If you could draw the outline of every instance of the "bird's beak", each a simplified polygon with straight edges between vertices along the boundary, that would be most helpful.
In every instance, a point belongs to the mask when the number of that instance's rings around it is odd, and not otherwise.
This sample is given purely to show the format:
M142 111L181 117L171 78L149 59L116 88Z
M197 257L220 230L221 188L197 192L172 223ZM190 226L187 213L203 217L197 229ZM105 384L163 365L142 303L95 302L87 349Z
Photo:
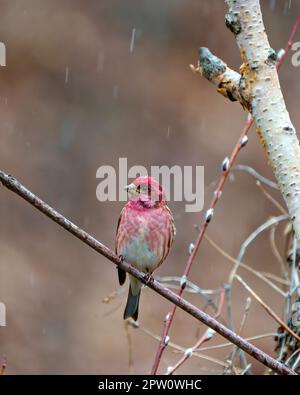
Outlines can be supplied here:
M136 191L136 186L132 183L128 185L123 188L130 194L134 195Z
M124 187L124 188L128 193L130 199L134 199L138 196L138 192L135 184L132 183Z
M133 184L130 184L125 186L122 188L128 192L131 188L131 185Z

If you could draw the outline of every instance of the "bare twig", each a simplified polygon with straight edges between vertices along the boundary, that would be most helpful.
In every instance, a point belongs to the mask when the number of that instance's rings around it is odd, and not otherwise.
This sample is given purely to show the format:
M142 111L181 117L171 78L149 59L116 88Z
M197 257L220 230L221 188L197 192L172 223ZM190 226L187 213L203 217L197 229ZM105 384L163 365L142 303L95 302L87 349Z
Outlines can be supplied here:
M216 295L220 294L220 289L203 289L194 283L188 280L187 279L185 291L187 292L199 294L206 298ZM165 286L170 287L171 284L168 283L172 282L179 283L182 281L182 277L176 276L165 276L161 277L157 276L156 279L159 282L164 284Z
M207 329L200 339L190 348L187 348L183 356L170 370L169 368L167 374L170 375L174 374L174 372L179 369L178 368L184 364L184 362L192 356L194 351L200 347L203 344L210 340L213 336L215 332L210 329ZM223 287L220 295L220 299L218 309L214 317L216 320L221 314L224 303L225 297L225 290Z
M244 287L255 299L266 311L270 316L282 326L285 330L287 332L292 336L298 341L300 341L300 337L280 319L276 313L265 303L249 285L237 274L235 276L236 278Z
M288 215L284 214L283 215L276 217L272 217L265 222L252 232L248 237L242 244L237 258L237 262L233 268L231 272L228 280L229 284L232 284L235 275L246 251L250 244L264 231L271 227L280 222L288 219Z
M297 32L300 25L300 16L298 16L296 21L293 26L291 33L285 48L284 51L284 53L277 62L277 69L279 69L280 68L290 49L292 45Z
M296 355L300 353L300 348L299 348L291 354L285 362L286 365L289 365L290 361L292 361L292 360ZM296 369L296 366L295 367Z
M242 318L242 319L239 330L238 329L238 334L241 335L245 325L247 319L251 304L251 299L252 298L248 297L246 303L244 314ZM238 351L238 347L234 346L231 354L231 358L228 360L228 364L226 368L225 367L225 372L226 372L233 369L234 364L234 360L237 352Z
M157 340L159 342L161 341L161 337L158 335L153 333L149 330L138 323L137 321L129 320L129 323L133 328L141 330L144 333L153 339ZM199 353L194 353L193 356L202 359L209 361L221 366L225 367L226 365L224 362L218 359ZM180 353L184 353L187 349L183 347L176 344L175 343L170 341L168 345L172 348L177 352ZM232 342L228 344L232 345Z
M222 255L228 260L232 262L234 264L238 264L240 268L241 267L255 275L255 276L259 278L267 284L277 292L283 296L286 296L286 293L279 288L271 281L267 278L263 274L242 262L236 259L226 252L216 243L209 237L205 234L205 238L209 243L214 248Z
M280 266L282 275L284 276L285 280L288 280L288 275L286 267L286 264L281 256L279 252L276 244L275 235L277 227L277 225L274 225L270 230L270 239L271 249Z
M232 343L228 342L226 343L224 343L212 346L202 347L196 351L206 351L210 350L219 349L232 346ZM280 334L276 333L267 333L263 334L254 336L252 336L245 339L249 341L255 340L259 340L265 338L278 336Z
M260 189L264 195L282 214L287 214L287 212L279 202L268 192L264 188L259 180L258 181L257 179L256 184Z
M248 173L254 177L262 183L268 186L277 190L278 190L278 185L274 182L259 174L256 170L251 167L246 165L238 164L239 165L235 165L232 169L232 171L242 171Z
M267 312L270 315L292 336L296 339L300 339L298 335L289 328L277 315L252 289L237 273L235 273L234 278L236 278L245 288L261 305ZM234 261L240 265L242 264L241 262L237 261L232 257L220 248L219 246L206 236L205 237L210 243L218 251L229 260ZM230 297L229 302L229 304L231 299ZM286 294L283 295L286 296Z
M280 277L272 273L262 271L258 272L264 276L264 277L275 281L276 282L285 286L289 286L290 282L290 281Z

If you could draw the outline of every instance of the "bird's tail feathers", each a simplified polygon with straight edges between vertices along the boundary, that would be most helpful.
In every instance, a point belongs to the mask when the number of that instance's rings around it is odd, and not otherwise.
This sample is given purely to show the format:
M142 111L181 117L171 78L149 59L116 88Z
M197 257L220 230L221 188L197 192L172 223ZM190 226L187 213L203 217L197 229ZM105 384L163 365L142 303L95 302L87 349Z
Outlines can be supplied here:
M130 318L130 317L134 319L136 321L138 318L139 301L140 297L141 289L141 284L131 284L130 282L128 295L127 302L124 313L124 319Z

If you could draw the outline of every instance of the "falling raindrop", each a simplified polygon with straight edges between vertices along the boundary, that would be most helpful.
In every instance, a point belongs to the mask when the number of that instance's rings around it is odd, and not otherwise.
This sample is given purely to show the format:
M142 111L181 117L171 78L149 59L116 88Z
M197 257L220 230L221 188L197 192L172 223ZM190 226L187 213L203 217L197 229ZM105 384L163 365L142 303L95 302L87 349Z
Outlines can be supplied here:
M4 101L5 103L6 106L8 103L8 98L6 96Z
M276 0L269 0L270 7L272 11L274 11L276 6Z
M167 132L167 136L169 139L170 135L170 128L168 125Z
M113 88L113 95L114 99L118 99L119 95L119 89L118 85L114 85Z
M136 33L136 29L134 27L132 30L130 45L130 53L132 53L134 48L135 42Z
M29 278L29 283L31 287L33 287L35 283L35 277L33 273L30 273Z
M65 70L65 84L67 84L69 80L69 67L66 67Z
M97 72L103 72L104 64L104 51L102 51L98 54L97 65Z
M283 14L286 15L287 15L291 7L291 0L286 0L284 4L284 9Z

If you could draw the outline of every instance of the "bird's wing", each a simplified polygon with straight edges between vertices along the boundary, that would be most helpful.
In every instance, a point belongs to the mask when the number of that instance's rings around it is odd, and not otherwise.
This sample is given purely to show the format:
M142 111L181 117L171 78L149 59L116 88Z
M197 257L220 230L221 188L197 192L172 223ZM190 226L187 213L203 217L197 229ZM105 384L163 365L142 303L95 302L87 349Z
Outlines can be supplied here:
M163 251L163 255L161 261L160 261L158 266L164 261L169 253L172 244L175 238L176 233L176 229L173 216L171 211L168 206L165 206L164 209L168 218L167 233L165 239Z
M116 235L115 251L118 256L119 254L118 244L119 234L119 229L121 222L125 209L125 207L124 207L121 212L119 217L117 226ZM126 272L122 269L118 267L117 270L118 270L118 274L119 284L122 285L125 283L126 279Z

